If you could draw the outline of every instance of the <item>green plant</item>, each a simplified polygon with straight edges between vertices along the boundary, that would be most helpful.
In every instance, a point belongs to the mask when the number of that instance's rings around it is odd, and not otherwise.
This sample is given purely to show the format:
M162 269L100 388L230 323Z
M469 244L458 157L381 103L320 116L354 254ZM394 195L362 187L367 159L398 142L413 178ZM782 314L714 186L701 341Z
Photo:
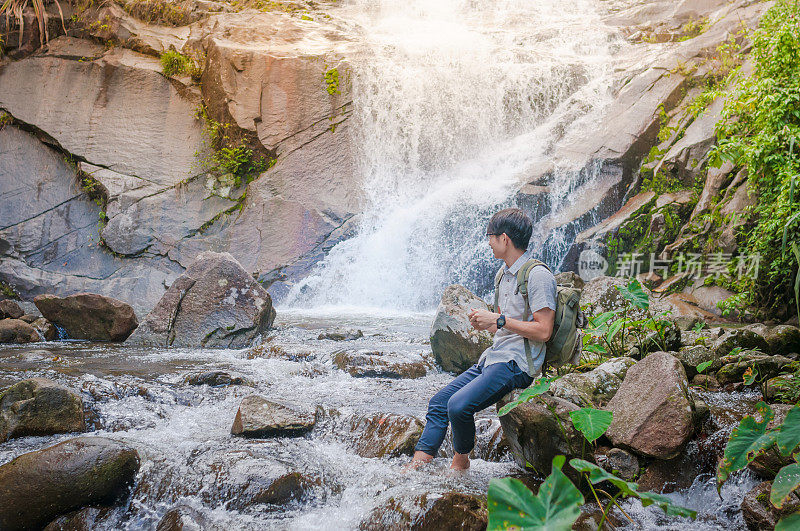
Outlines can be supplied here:
M324 72L323 77L325 82L327 86L327 92L331 95L338 94L340 93L339 86L339 73L337 68L333 68Z
M185 74L195 77L199 77L199 69L193 59L174 50L170 50L161 54L160 61L164 75L170 77Z
M517 399L503 406L498 412L498 416L503 416L519 405L530 401L549 390L551 383L555 378L541 378L536 381L536 383L523 390Z
M792 372L788 378L778 380L774 383L775 389L775 397L779 402L795 404L800 402L800 366Z
M0 296L4 299L8 299L19 300L20 298L19 294L15 291L13 287L5 282L0 281Z
M755 406L761 417L760 422L752 416L744 417L739 425L732 431L717 471L717 487L719 491L732 473L744 469L757 457L769 451L776 452L779 463L785 458L793 455L796 462L784 466L777 472L770 495L770 503L779 510L800 485L800 468L797 451L800 444L800 407L796 406L789 411L781 424L771 428L767 427L774 417L774 413L768 404L760 402ZM789 521L794 522L798 519L795 514L781 520L781 528L787 528Z
M608 411L591 408L583 408L569 413L570 419L574 427L581 432L587 441L592 443L607 431L612 422L613 416L612 412Z
M709 17L704 17L699 19L692 19L683 26L682 31L683 35L677 40L682 41L687 40L698 36L705 32L710 25L710 21Z

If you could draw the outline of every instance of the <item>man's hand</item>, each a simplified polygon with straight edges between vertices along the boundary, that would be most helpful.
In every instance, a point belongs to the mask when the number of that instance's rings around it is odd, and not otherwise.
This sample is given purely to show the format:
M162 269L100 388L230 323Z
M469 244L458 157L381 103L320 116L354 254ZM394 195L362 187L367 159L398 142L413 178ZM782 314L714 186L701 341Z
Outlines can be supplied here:
M472 309L468 315L471 325L477 330L488 330L493 333L496 332L496 328L497 320L500 316L500 314L491 312L483 309Z

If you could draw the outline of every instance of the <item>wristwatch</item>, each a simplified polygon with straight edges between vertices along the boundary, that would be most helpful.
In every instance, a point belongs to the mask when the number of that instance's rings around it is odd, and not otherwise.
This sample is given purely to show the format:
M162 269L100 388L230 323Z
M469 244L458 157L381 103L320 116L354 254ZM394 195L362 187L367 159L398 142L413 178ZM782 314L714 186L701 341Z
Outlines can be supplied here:
M506 320L505 316L501 314L497 319L496 324L498 330L502 329L502 327L506 324Z

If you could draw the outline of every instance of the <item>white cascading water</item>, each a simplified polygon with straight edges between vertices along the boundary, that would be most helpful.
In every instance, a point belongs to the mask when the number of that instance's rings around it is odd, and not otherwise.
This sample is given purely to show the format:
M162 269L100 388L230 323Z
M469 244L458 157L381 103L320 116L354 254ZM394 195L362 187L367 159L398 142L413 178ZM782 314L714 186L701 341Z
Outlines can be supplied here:
M367 200L356 236L335 246L313 273L294 287L282 304L291 307L353 306L400 310L426 310L436 306L444 286L456 282L480 291L496 267L485 237L486 221L496 209L512 205L515 192L530 176L532 166L546 158L554 142L572 130L593 132L591 116L610 100L609 92L612 31L600 21L595 1L519 0L480 2L472 0L353 0L338 13L357 24L363 32L363 50L352 57L354 143Z

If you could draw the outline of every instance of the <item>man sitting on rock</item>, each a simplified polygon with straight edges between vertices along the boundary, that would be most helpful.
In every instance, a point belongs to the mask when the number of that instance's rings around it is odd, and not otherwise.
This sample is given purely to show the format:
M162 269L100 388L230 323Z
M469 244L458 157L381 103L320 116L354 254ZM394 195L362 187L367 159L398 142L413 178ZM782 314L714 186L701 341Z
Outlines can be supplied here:
M557 296L556 280L548 268L542 265L533 266L529 271L527 288L531 317L524 321L525 305L523 296L517 292L517 274L527 260L525 253L532 231L532 222L520 209L510 208L498 212L489 220L487 235L495 258L503 260L502 273L499 285L499 308L494 308L495 312L482 309L472 309L468 317L475 330L487 330L494 334L493 345L482 353L477 363L462 373L430 400L423 433L416 447L414 457L408 468L415 469L434 458L444 440L449 422L451 426L454 453L451 469L462 471L470 467L469 455L475 444L474 414L490 406L514 389L527 387L541 370L545 357L545 342L552 336ZM528 364L523 338L529 339L532 365Z

